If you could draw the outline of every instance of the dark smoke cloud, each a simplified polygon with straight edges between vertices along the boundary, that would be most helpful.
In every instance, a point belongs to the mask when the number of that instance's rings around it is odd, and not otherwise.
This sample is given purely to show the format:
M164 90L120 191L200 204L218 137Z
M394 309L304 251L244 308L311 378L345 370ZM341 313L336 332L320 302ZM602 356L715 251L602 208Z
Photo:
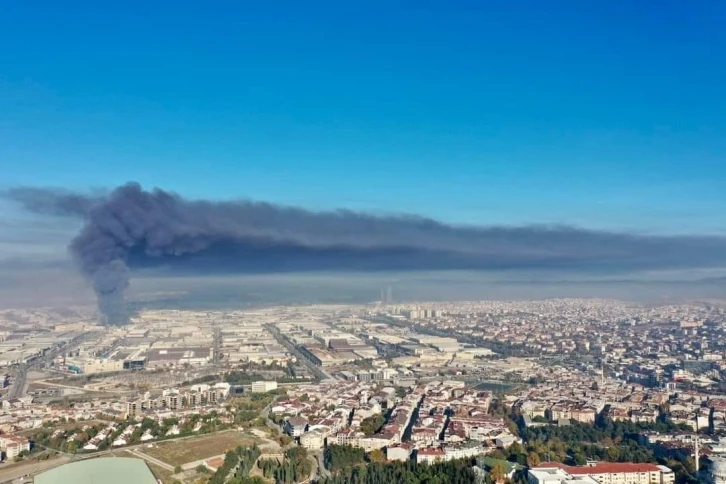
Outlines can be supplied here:
M91 195L76 193L60 189L50 189L30 187L14 187L0 193L4 197L15 201L23 205L25 209L31 212L44 215L63 216L83 216L89 212L92 206L102 201L103 194Z
M611 271L726 266L726 238L704 236L646 236L590 231L567 227L466 227L449 225L426 218L411 216L377 216L349 211L316 212L258 202L189 200L159 189L147 191L137 184L130 183L105 194L84 195L76 193L33 188L16 188L4 194L33 213L83 218L84 226L71 243L70 249L82 272L92 283L99 300L99 307L111 325L125 322L123 293L129 283L129 268L161 267L178 273L252 273L333 270L365 271L422 270L553 269Z

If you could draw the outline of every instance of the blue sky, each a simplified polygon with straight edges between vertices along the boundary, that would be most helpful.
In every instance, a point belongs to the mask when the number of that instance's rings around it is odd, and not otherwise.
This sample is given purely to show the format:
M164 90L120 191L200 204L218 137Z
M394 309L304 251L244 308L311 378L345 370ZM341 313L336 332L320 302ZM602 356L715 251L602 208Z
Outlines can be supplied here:
M78 189L116 185L132 180L198 197L221 198L247 197L320 209L343 207L379 212L412 212L464 224L564 223L591 228L646 233L724 233L726 198L726 2L687 1L341 2L160 2L29 1L4 3L0 22L0 186L49 185Z

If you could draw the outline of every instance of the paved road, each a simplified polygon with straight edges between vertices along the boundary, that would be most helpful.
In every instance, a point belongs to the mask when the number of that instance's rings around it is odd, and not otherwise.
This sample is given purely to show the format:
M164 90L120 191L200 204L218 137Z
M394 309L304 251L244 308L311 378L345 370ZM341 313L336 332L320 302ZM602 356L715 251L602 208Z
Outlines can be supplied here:
M196 469L200 465L202 465L208 460L216 458L220 458L224 459L226 457L226 453L224 454L220 454L216 456L213 456L202 459L195 461L186 463L181 465L181 466L184 471Z
M28 365L22 365L17 369L15 377L6 397L9 400L23 397L25 395L28 386L27 379Z
M17 465L3 464L0 467L0 483L9 483L29 475L33 475L41 472L61 465L70 462L70 458L66 456L60 456L43 461L28 461Z
M284 346L302 363L319 379L323 380L328 379L336 379L323 369L312 362L304 355L279 331L277 327L271 324L267 324L263 326Z
M175 467L160 460L142 452L138 448L134 448L129 451L138 457L144 460L152 463L169 471L174 472Z
M56 356L65 351L70 351L87 339L90 333L83 333L72 340L66 345L54 348L49 351L44 355L37 358L30 363L21 365L17 368L15 378L12 385L7 394L6 399L11 399L20 398L26 395L29 384L27 380L27 375L29 370L35 368L39 368L51 362Z
M280 397L281 396L277 395L273 399L262 411L262 416L265 421L267 426L272 429L279 431L282 429L270 419L269 416L271 409Z
M90 390L85 388L57 383L43 380L38 380L33 383L47 386L67 389L76 390L79 394L84 393L105 393L117 395L117 394L124 393L132 394L138 393L138 390L120 391L113 391L94 389Z

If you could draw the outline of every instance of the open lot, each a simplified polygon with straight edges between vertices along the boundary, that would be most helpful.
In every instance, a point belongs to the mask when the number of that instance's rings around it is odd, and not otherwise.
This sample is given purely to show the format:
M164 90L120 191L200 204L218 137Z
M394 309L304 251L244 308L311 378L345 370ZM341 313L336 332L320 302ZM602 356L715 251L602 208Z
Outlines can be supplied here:
M156 458L173 466L180 465L222 454L240 445L245 446L260 445L264 442L256 437L232 431L167 442L160 442L152 448L142 448L142 452Z

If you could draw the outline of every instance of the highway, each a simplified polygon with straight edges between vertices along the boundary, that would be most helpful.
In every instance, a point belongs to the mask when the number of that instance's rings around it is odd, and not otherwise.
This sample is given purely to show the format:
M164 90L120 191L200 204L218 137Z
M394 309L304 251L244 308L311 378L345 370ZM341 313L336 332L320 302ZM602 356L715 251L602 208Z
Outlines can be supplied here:
M27 379L28 365L20 365L16 370L15 376L6 396L6 399L9 400L20 398L24 396L27 391L28 384Z
M53 359L63 352L70 351L86 340L91 333L87 332L78 336L64 345L58 346L48 351L43 355L26 364L20 365L16 367L15 376L12 384L7 393L5 398L9 400L23 397L27 392L28 386L27 375L29 370L34 369L41 369L51 363Z

